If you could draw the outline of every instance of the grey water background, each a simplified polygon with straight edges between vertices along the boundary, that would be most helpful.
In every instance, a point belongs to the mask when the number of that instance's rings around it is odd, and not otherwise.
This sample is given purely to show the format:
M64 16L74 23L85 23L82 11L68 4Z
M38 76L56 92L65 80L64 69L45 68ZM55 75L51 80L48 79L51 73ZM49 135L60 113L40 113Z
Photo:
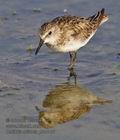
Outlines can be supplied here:
M75 139L86 140L114 140L119 140L120 136L120 60L120 21L120 0L100 0L102 1L94 0L60 0L62 1L54 0L10 0L0 0L0 140L28 139L31 140L35 139L46 140L67 139L71 140ZM48 20L60 15L64 15L66 10L73 15L81 15L88 16L93 14L105 6L107 12L110 14L110 20L101 27L91 41L83 48L78 53L78 61L76 66L77 80L78 85L83 85L91 90L96 95L107 99L111 99L113 103L102 106L98 106L92 109L93 110L81 119L76 120L63 124L51 129L37 128L40 130L40 134L6 134L6 118L18 118L21 116L37 116L39 113L35 110L35 106L41 106L43 100L50 90L58 84L66 82L69 74L67 68L69 60L68 54L53 53L46 47L41 48L39 55L35 57L34 53L30 54L25 50L30 47L36 48L38 44L39 40L37 33L41 24Z

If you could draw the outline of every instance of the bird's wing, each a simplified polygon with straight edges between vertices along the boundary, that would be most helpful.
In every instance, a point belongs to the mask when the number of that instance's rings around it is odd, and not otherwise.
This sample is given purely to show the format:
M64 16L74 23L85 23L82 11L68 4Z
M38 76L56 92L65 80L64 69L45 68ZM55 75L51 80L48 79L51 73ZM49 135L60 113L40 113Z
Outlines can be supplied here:
M98 11L98 13L92 16L88 17L82 17L76 18L75 16L75 20L73 20L71 24L74 25L70 27L73 27L74 33L72 35L73 37L80 38L84 40L85 38L89 38L92 34L94 34L100 25L108 20L108 16L105 14L105 10L104 8L100 11Z
M83 18L79 18L81 19L77 22L73 24L73 29L72 27L73 33L70 35L76 39L80 39L81 41L86 39L90 37L92 33L94 33L97 29L97 23L95 22L91 22L88 18L82 17Z
M105 11L104 7L102 10L97 12L97 13L92 16L88 17L88 20L91 22L95 22L97 25L98 26L107 21L109 17L108 16L105 12Z

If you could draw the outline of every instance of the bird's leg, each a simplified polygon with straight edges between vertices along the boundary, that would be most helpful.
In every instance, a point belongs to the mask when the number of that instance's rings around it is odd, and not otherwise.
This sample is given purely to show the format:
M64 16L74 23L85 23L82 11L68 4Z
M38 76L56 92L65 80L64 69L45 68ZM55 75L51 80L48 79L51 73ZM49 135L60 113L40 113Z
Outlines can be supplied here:
M70 58L70 62L69 69L73 69L76 62L76 52L69 52Z
M72 60L72 54L73 53L69 52L70 60L69 68L71 66Z

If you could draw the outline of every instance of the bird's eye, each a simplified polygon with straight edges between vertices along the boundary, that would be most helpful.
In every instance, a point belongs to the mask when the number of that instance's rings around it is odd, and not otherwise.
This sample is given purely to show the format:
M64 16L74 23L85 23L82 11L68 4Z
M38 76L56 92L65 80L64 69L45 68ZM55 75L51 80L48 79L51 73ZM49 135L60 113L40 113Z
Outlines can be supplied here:
M47 34L51 35L53 33L51 31Z

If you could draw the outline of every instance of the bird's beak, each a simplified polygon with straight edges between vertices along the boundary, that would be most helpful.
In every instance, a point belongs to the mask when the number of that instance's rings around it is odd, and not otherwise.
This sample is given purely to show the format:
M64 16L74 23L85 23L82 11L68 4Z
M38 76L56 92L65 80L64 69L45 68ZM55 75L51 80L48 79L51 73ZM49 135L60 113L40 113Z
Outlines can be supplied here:
M37 55L40 49L44 42L40 37L40 39L39 44L35 52L35 55Z

